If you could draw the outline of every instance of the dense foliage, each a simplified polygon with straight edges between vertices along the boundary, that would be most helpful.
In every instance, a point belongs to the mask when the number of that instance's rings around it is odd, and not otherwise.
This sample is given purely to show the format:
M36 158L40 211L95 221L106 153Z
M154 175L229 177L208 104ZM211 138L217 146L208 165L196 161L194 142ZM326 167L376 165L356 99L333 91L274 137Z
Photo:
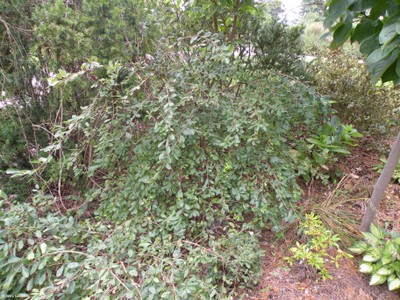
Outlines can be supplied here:
M259 281L262 257L257 237L263 228L277 232L300 215L297 205L302 196L299 180L309 182L315 178L327 180L334 175L337 155L350 153L348 149L359 135L353 127L341 124L328 100L297 79L282 72L300 72L300 28L288 29L272 12L249 1L113 1L82 1L55 1L2 3L5 12L1 19L2 51L1 71L4 75L4 99L12 99L16 105L1 110L0 115L11 119L0 131L0 137L6 144L0 153L3 172L0 189L0 264L1 296L26 295L34 299L87 299L91 297L109 299L221 299L242 296ZM17 178L28 185L23 193L11 187ZM257 20L257 30L251 30L249 24Z
M381 228L371 224L371 232L363 232L364 241L357 241L349 250L356 254L363 254L363 257L360 263L359 270L361 273L371 274L370 285L378 285L387 282L389 290L395 290L400 289L400 238L398 234L389 232Z
M293 26L289 27L276 18L269 18L256 24L252 23L253 31L251 43L255 47L253 60L259 64L264 68L275 70L292 76L303 77L305 76L305 72L302 60L300 59L303 52L302 34L303 28L302 26Z
M371 74L372 81L375 83L380 79L384 82L389 81L393 81L397 82L400 76L399 61L399 34L396 28L400 17L399 14L400 7L398 1L393 0L387 1L367 1L359 0L355 1L331 0L328 4L327 16L324 22L325 27L330 28L333 32L333 39L331 47L340 47L346 40L350 38L352 42L358 42L360 45L360 52L367 57L367 64L368 70ZM356 26L353 28L353 22L356 18Z
M399 90L390 83L375 88L371 83L371 78L367 74L367 69L364 60L357 55L348 52L344 50L336 50L332 51L325 49L316 49L313 53L316 58L311 65L313 81L318 91L324 95L329 95L330 99L335 102L332 105L344 121L355 126L360 131L371 134L378 137L380 136L384 137L393 127L393 125L398 125L396 109L399 105Z
M235 288L254 285L260 270L260 254L256 237L250 233L267 226L279 231L283 221L290 222L296 217L294 205L300 198L302 192L296 182L298 176L314 176L332 152L344 150L352 135L346 136L344 127L332 118L329 104L303 85L276 75L256 74L250 77L243 72L240 61L230 61L233 48L222 43L218 36L205 33L162 50L153 60L130 65L110 64L104 67L97 63L86 64L78 73L59 72L50 82L59 93L74 80L92 80L95 75L104 74L91 84L98 91L80 114L75 115L54 133L56 142L42 150L33 173L42 179L56 165L59 172L52 174L34 198L37 203L49 202L69 211L75 218L68 218L82 233L88 225L97 233L105 224L79 221L84 215L93 214L96 220L108 220L107 230L116 231L114 247L107 238L107 248L103 236L76 236L77 242L62 243L68 255L65 259L66 271L71 263L77 268L87 269L92 264L98 268L107 264L91 259L105 259L100 254L102 250L109 249L128 269L135 267L137 279L136 293L144 297L151 291L168 298L173 292L181 297L209 297L216 293L222 295ZM53 278L63 278L69 284L61 285L67 290L72 281L79 289L70 288L69 293L92 295L96 279L85 273L54 276L49 266L40 280L33 279L32 287L54 292ZM165 279L170 270L165 255L179 253L171 258L177 269L173 281ZM77 251L94 254L97 247L100 252L98 258L68 258ZM40 240L27 245L18 257L24 257L42 245ZM7 288L11 290L23 279L15 274ZM126 296L127 290L122 284L114 295ZM179 267L178 258L183 262L194 260L195 264ZM49 249L54 244L51 237L45 246ZM62 191L50 188L61 183ZM156 269L146 271L145 265L152 265ZM16 206L7 211L12 215ZM81 282L73 279L85 280L87 287ZM318 146L318 139L325 145ZM122 238L130 235L129 241ZM14 174L24 175L26 171ZM110 274L110 280L117 280Z

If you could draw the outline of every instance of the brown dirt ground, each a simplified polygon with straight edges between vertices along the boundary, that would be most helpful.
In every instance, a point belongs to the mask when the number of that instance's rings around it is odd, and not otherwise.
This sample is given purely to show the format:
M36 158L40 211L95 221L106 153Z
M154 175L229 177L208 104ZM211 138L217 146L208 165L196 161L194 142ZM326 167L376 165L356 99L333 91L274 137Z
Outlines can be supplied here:
M324 281L310 268L304 265L295 264L291 268L282 258L289 255L288 250L298 238L295 226L286 231L285 239L271 241L272 233L265 233L261 240L262 247L266 254L263 260L263 276L253 295L247 299L265 300L269 299L280 300L322 300L326 299L333 300L391 300L400 299L400 291L389 292L385 284L378 286L369 286L369 277L358 272L359 256L352 259L341 259L339 268L328 266L329 271L334 279ZM344 159L340 163L340 167L345 175L345 179L338 185L332 185L330 189L317 184L305 188L304 206L312 212L314 203L323 202L332 195L332 190L340 191L332 201L339 201L346 197L351 200L341 205L336 209L352 213L356 218L353 228L355 233L365 208L365 201L370 195L378 175L372 168L379 163L379 154L370 147L372 141L365 137L352 152L351 156ZM382 202L377 218L378 224L400 232L400 184L391 184L386 193L386 197Z

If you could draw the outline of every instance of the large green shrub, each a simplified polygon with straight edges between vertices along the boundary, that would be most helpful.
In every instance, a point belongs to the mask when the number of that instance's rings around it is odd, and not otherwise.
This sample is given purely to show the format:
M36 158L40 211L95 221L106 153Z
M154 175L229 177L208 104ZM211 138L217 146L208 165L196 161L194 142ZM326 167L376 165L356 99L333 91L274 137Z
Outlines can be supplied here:
M366 71L366 67L364 61L355 55L343 50L324 50L320 48L315 54L317 58L311 66L312 73L317 90L322 94L329 95L334 102L333 106L344 122L352 124L358 129L368 133L380 135L388 132L395 119L393 111L399 104L398 95L398 91L392 87L387 85L379 87L375 87L371 84L371 80Z
M103 66L94 62L82 65L81 71L72 74L61 69L50 82L54 93L60 93L76 80L90 81L95 92L81 112L53 130L55 141L41 151L41 157L33 162L36 169L14 175L31 174L41 176L50 167L57 177L37 186L32 204L4 204L1 228L1 277L5 284L3 294L19 294L24 288L32 298L50 298L92 297L160 299L192 299L227 298L236 296L257 283L261 270L261 255L257 237L258 229L267 227L277 231L296 218L295 205L302 193L296 181L300 175L316 174L321 166L314 158L313 153L324 154L326 149L315 146L307 138L326 141L328 150L333 146L346 147L341 134L343 127L332 115L329 103L301 83L266 73L247 74L240 60L232 61L233 47L222 43L219 35L203 33L169 46L160 46L159 54L154 59L127 65L113 63Z
M177 227L175 234L182 235L200 225L211 226L216 218L242 221L246 213L253 212L258 225L270 220L278 227L300 195L300 190L296 183L296 167L289 152L289 143L296 141L291 132L293 128L299 128L304 121L302 116L306 109L311 111L308 122L310 130L318 128L318 114L313 97L304 89L297 100L283 102L281 96L291 97L289 88L280 78L271 76L268 81L264 77L245 78L243 73L237 71L238 66L229 61L232 49L219 43L217 36L206 34L188 48L181 48L182 53L178 54L170 51L157 57L155 62L147 66L138 64L133 71L117 64L108 66L108 76L98 82L99 95L80 115L68 121L68 131L58 135L66 136L78 129L86 136L81 147L92 146L91 159L84 164L74 155L66 163L74 167L77 173L96 178L106 170L99 183L102 187L100 211L114 220L127 220L133 215L149 216L148 207L179 216L189 222ZM124 82L118 82L119 74L127 72ZM294 113L284 115L288 109ZM178 55L186 55L183 61Z

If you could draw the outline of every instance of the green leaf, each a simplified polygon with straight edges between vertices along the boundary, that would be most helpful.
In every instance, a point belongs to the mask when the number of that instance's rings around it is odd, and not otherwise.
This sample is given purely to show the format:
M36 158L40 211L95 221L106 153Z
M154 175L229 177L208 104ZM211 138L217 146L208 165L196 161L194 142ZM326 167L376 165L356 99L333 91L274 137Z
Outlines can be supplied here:
M385 72L395 61L398 58L399 50L395 50L391 53L387 54L383 51L381 49L377 49L369 55L367 59L367 66L370 73L371 73L372 81L374 84L380 79Z
M386 234L384 230L380 228L373 224L370 225L370 230L373 235L379 239L380 239L384 238Z
M52 87L56 86L60 81L55 77L51 77L47 79L49 86Z
M37 279L37 283L38 285L42 285L46 279L46 272L43 272L39 278Z
M62 265L58 270L57 268L56 277L60 277L63 273L64 269L64 265Z
M393 273L393 269L389 267L385 266L381 267L376 273L376 274L383 275L389 275Z
M134 251L131 249L129 249L128 252L128 257L130 257L130 258L134 256Z
M400 246L400 237L398 237L392 240L395 245Z
M35 274L37 270L40 263L40 261L36 261L36 262L32 264L30 271L31 276L32 275Z
M171 292L172 291L168 291L168 290L166 291L161 294L161 298L164 299L171 299L173 298Z
M152 286L150 287L149 288L149 292L154 295L156 294L156 289Z
M400 78L400 59L397 59L396 66L396 72L397 76L399 76Z
M377 0L372 8L368 17L373 20L380 18L378 17L384 16L386 11L387 5L387 1L385 0Z
M364 55L369 55L373 52L380 47L379 40L379 35L380 34L376 33L365 39L360 45L360 52Z
M395 244L392 240L390 240L386 242L384 249L384 255L391 256L395 257L398 253L398 250Z
M371 274L373 270L373 265L370 263L366 262L362 262L359 267L359 272L364 273Z
M9 273L6 275L6 279L7 280L3 281L2 289L7 291L10 288L15 276L17 272L15 270L14 272Z
M42 238L42 232L40 230L36 230L35 232L35 236L38 238Z
M67 266L67 268L71 269L79 267L81 265L77 262L70 262Z
M398 24L399 20L400 13L396 13L396 14L392 16L388 19L384 21L384 24L382 29L379 35L379 40L380 44L382 44L386 45L395 38L398 34L396 29Z
M40 261L40 263L38 267L39 270L43 269L46 265L48 260L48 257L45 257L44 259Z
M383 265L384 265L388 264L392 262L392 260L390 256L384 255L381 259Z
M351 7L350 5L352 11L354 11L358 13L362 11L364 11L368 9L372 8L372 7L375 2L375 0L362 0L358 1L352 1Z
M352 30L352 23L350 19L349 21L339 26L334 32L333 36L333 40L330 46L334 49L338 48L339 47L349 38Z
M351 36L351 41L352 43L356 41L360 43L361 43L372 35L375 34L379 35L379 27L374 25L373 21L368 19L364 19L356 26L352 35Z
M368 244L374 246L378 244L380 240L371 233L367 232L362 232L362 234L364 238Z
M377 251L372 251L368 253L363 256L363 261L370 262L375 262L379 260L380 260L381 256L376 254L377 253L373 253Z
M396 274L391 274L393 275L390 275L387 279L388 284L392 281L397 278Z
M5 201L8 197L6 193L2 190L0 188L0 199L5 199Z
M395 0L391 1L388 1L387 6L387 16L391 17L392 15L396 14L396 12L400 11L400 7L398 1L399 0Z
M372 275L369 285L377 285L381 284L385 282L387 278L387 276L383 275L375 274L373 275Z
M64 70L63 69L59 69L59 71L57 75L58 77L59 75L60 79L69 75L69 73L68 73Z
M359 241L355 243L350 247L349 246L348 250L356 254L361 254L365 252L368 248L368 244L366 242L362 241Z
M68 287L67 291L69 294L73 294L75 290L75 282L73 281L71 281Z
M46 242L45 244L44 242L40 244L40 248L43 256L44 253L45 255L47 251L47 247Z
M29 271L23 264L21 267L22 274L24 278L28 278L29 276Z
M314 152L313 154L313 158L316 163L321 165L325 164L326 160L325 158L318 153Z
M22 250L22 249L24 246L24 241L22 240L21 239L18 243L18 250Z
M388 281L388 289L391 291L395 290L400 289L400 278L397 278L393 280L389 283Z
M33 287L33 283L34 279L33 276L28 282L27 287L26 285L26 290L29 291L31 291Z
M400 274L400 260L397 260L393 262L392 261L391 265L396 272Z
M345 14L346 11L349 4L349 0L334 0L329 3L328 11L328 15L324 22L324 27L326 28L330 28L341 15Z
M349 155L351 152L346 149L338 147L336 148L332 148L331 150L332 152L346 155Z
M12 169L8 169L7 171L6 169L6 174L12 175L11 178L24 177L22 176L30 175L34 174L35 170L22 170Z
M381 77L383 83L386 82L392 81L396 83L399 78L396 72L396 63L394 62L384 73Z
M33 251L30 251L27 256L26 258L29 260L33 260L35 257L35 255Z
M138 273L136 269L131 269L130 271L129 269L129 274L134 277L138 276Z
M10 258L7 262L9 264L15 263L21 261L22 259L18 257L14 256Z
M62 258L62 253L61 253L57 254L57 255L53 257L53 259L56 263L59 259L60 261L61 256Z

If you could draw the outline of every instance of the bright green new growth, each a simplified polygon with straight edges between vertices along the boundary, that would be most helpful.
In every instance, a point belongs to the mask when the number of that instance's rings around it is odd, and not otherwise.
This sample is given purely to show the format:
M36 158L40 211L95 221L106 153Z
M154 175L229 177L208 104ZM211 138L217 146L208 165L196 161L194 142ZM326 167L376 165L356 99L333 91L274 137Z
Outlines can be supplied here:
M363 232L364 241L359 241L349 248L350 251L358 255L364 254L359 267L359 271L371 275L370 285L378 285L387 282L388 288L390 290L395 290L400 289L400 237L398 234L385 231L384 229L371 224L370 232Z
M304 234L308 242L304 243L296 242L296 246L289 250L294 254L289 257L285 257L285 260L292 266L295 261L305 262L307 264L316 269L321 276L323 281L333 278L326 267L328 261L334 264L338 269L339 265L339 260L342 258L348 258L353 256L342 251L339 246L340 239L337 233L333 235L331 231L326 228L319 216L310 213L305 215L305 220L301 222L300 229Z

